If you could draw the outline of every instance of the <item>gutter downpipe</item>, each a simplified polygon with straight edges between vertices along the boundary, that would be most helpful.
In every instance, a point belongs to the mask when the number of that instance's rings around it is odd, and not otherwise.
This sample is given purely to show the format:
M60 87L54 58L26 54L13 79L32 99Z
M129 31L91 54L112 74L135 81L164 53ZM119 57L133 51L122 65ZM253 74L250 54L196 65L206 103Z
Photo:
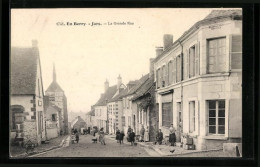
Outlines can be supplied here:
M182 132L183 134L183 81L182 83L183 79L183 46L180 40L178 41L181 47L181 110L182 114L181 115L182 119L181 117L182 123L182 131L181 133L179 129L180 136ZM180 138L181 140L181 135Z

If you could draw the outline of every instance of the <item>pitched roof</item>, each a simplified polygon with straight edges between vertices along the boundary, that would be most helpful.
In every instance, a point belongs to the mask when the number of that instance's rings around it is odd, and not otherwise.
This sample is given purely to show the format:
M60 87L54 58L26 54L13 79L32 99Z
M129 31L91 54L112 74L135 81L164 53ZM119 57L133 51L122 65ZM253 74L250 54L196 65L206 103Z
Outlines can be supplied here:
M144 83L139 89L133 97L132 100L136 100L144 95L148 92L149 92L149 91L154 85L154 77L150 77L149 79L144 82Z
M125 95L130 95L135 93L144 83L149 77L149 74L147 74L143 76L138 80L138 82L134 87L130 89L128 93Z
M109 100L113 99L112 98L115 94L117 90L117 85L115 85L110 87L109 87L104 94L102 94L100 98L94 106L105 106Z
M86 122L79 116L78 116L72 121L71 126L72 127L78 122Z
M109 101L109 102L113 102L122 100L122 95L123 95L127 92L126 89L121 88L119 94L118 94L110 100Z
M11 88L11 94L35 94L37 73L37 62L39 57L39 53L37 48L24 48L12 47L11 50L11 69L10 73L11 77L11 84L10 82Z
M53 81L49 86L46 91L47 92L65 92L63 90L56 81Z
M171 46L167 48L158 56L153 60L156 61L158 60L166 54L164 53L166 53L174 48L174 46L178 44L181 40L185 39L185 36L194 30L198 29L202 24L208 22L208 21L212 21L216 22L218 19L227 18L242 18L242 10L238 9L234 10L212 10L210 14L205 17L204 19L197 22L195 24L182 34L182 36L177 39Z

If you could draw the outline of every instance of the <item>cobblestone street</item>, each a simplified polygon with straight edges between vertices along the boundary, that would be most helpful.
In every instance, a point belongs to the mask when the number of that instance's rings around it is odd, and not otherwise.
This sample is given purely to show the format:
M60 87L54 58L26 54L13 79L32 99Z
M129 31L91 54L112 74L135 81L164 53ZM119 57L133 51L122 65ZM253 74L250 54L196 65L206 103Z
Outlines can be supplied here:
M121 145L114 140L110 138L106 137L106 145L102 145L98 142L99 143L92 143L91 138L92 140L92 136L88 135L81 135L80 138L79 143L72 144L70 143L68 147L64 147L41 154L34 156L35 157L143 157L160 156L160 155L153 151L153 150L139 146L131 146L129 142L124 141L125 143Z

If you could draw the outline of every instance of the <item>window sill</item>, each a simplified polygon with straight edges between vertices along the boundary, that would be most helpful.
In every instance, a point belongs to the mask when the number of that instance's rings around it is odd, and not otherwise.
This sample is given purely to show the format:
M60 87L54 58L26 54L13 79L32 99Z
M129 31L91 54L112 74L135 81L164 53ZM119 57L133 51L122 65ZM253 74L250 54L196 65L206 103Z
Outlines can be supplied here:
M206 136L202 137L205 139L212 140L226 140L229 138L224 136L224 135L208 135L210 136Z

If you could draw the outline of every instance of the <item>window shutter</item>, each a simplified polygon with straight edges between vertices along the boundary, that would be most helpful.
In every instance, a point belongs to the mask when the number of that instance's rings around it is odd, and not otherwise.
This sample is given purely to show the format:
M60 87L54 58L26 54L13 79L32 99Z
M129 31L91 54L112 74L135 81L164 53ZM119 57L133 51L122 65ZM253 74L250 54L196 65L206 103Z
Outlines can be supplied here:
M199 62L200 52L199 51L200 47L200 43L197 43L195 46L195 52L196 50L195 59L195 75L199 75Z
M168 65L167 63L165 66L165 86L168 86L168 80L169 82L168 78L169 74Z
M242 35L231 35L231 49L230 47L231 51L231 69L242 69Z
M189 51L187 48L186 53L186 60L185 65L186 63L185 67L186 65L186 74L185 75L188 80L189 76Z

